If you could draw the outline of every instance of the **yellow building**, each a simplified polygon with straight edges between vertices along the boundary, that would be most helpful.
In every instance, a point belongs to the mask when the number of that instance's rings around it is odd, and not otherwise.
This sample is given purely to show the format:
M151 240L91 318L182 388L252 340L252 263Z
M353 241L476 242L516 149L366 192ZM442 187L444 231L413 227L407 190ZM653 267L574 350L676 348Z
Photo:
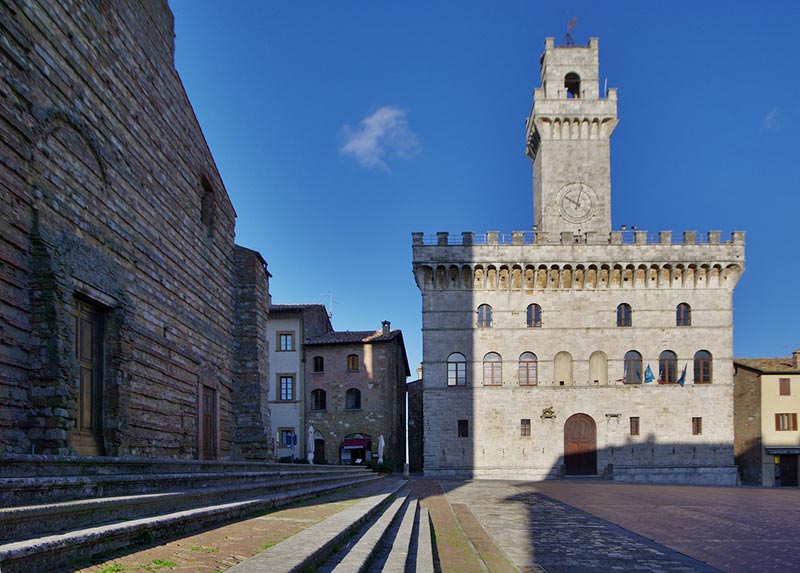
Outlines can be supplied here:
M735 457L743 482L772 486L798 486L798 461L800 457L800 432L798 428L798 414L800 410L800 349L787 358L760 358L734 359L734 376L735 394L734 401Z

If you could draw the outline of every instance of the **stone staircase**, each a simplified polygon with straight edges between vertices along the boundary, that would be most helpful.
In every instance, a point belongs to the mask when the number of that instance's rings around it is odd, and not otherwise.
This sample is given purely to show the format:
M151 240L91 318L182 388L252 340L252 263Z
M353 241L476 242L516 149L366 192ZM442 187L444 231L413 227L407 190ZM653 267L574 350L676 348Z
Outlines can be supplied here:
M176 537L274 507L288 504L344 487L368 483L383 478L363 468L336 466L318 466L243 462L74 457L0 455L0 569L3 573L68 570L70 563L126 547Z
M364 498L354 505L264 551L228 570L228 573L287 573L313 570L317 573L355 573L359 572L378 573L434 573L434 563L430 521L427 509L420 507L416 498L409 491L405 481L391 477L381 492Z

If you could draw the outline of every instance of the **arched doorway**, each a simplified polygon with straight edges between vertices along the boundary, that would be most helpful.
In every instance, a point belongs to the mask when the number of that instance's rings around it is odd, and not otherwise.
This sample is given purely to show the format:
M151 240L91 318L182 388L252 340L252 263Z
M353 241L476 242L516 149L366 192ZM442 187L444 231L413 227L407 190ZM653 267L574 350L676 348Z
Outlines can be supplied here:
M566 421L564 428L564 455L566 471L566 475L593 475L597 473L596 425L592 417L585 414L575 414Z

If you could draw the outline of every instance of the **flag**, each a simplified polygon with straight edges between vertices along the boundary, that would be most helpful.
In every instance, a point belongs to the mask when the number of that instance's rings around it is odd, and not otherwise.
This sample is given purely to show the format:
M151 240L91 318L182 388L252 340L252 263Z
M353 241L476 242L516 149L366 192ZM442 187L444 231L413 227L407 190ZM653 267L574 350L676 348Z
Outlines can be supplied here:
M647 383L652 382L655 378L652 371L651 366L648 364L646 368L645 373L644 382Z
M683 387L685 382L686 372L688 364L688 360L684 366L684 368L680 377L677 382L681 387Z

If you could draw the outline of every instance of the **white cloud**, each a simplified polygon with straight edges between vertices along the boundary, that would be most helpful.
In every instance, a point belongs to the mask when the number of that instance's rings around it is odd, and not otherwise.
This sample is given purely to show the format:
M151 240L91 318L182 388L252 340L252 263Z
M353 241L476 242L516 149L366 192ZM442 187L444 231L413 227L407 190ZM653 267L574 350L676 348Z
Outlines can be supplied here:
M348 125L343 126L345 142L339 149L341 154L351 156L362 165L369 168L377 168L390 172L389 166L386 161L391 158L411 158L419 153L419 138L409 129L407 119L407 112L395 106L383 106L370 115L361 120L358 126L354 128Z
M781 124L781 115L777 108L774 108L768 112L764 118L762 124L762 132L770 130L775 130L780 128Z

